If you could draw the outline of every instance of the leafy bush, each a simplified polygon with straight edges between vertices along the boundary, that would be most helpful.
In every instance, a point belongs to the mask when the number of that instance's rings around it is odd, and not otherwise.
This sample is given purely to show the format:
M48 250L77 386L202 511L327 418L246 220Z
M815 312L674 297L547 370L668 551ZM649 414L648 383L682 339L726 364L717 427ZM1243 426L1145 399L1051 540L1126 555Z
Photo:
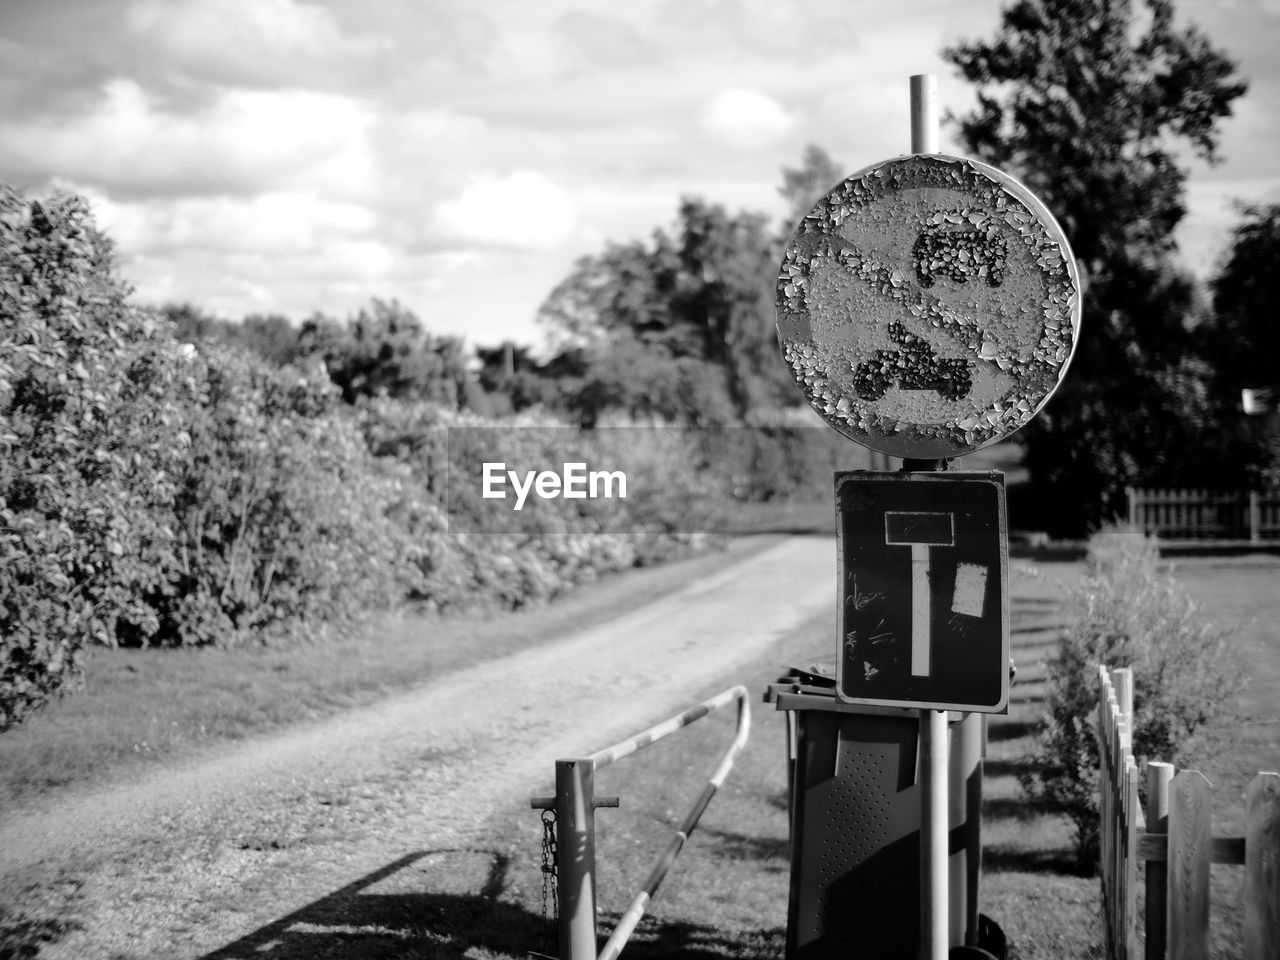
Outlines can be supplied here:
M250 635L267 637L385 603L421 588L419 534L444 525L439 511L401 465L371 456L355 422L337 402L326 376L274 369L226 348L203 354L175 340L169 322L127 304L127 289L115 274L111 242L96 229L84 200L68 195L33 201L0 184L0 609L0 731L18 723L52 694L77 681L83 645L230 643Z
M576 585L595 580L602 574L672 558L705 542L705 535L694 532L684 504L702 504L711 488L672 445L680 442L674 431L618 429L584 432L545 414L530 411L500 422L427 404L383 398L368 401L359 407L364 438L375 455L393 458L405 466L435 504L447 504L452 532L427 529L420 534L417 564L423 579L421 589L408 598L436 610L489 606L511 609L547 601ZM543 468L571 461L605 462L645 481L633 487L664 490L661 501L635 496L606 503L563 499L540 501L517 518L486 509L475 486L450 482L450 469L477 478L481 461L497 456L514 466Z
M154 630L154 614L139 597L163 581L168 519L164 508L174 493L174 474L189 449L182 427L184 398L194 386L184 375L178 346L155 319L126 305L126 287L113 275L112 244L95 228L85 203L75 196L29 201L0 183L0 475L0 730L15 724L58 688L77 679L80 648L91 637L107 643L119 630Z
M315 359L306 370L269 364L237 347L178 343L170 319L129 306L126 287L115 274L111 242L95 228L85 202L73 196L33 201L0 184L0 684L0 731L12 726L79 677L79 653L89 641L110 646L228 645L293 636L408 600L438 610L488 604L511 608L541 602L606 572L667 558L702 541L690 518L718 496L712 472L678 441L650 432L611 448L599 437L531 413L504 424L513 462L553 464L610 455L664 495L603 504L548 501L536 525L471 536L447 532L448 426L493 427L495 422L429 404L370 397L350 407ZM456 518L479 505L449 504Z
M241 350L211 345L194 361L204 381L200 404L191 410L192 452L174 500L176 547L172 576L165 589L150 598L164 625L157 640L167 644L233 644L251 636L261 639L297 631L324 620L346 621L362 610L390 606L419 586L413 537L420 527L441 526L439 516L405 472L372 457L356 424L338 402L336 389L322 373L274 368Z
M1096 863L1098 852L1097 786L1099 755L1096 741L1097 665L1134 668L1133 752L1140 765L1150 759L1179 763L1194 743L1191 738L1228 709L1229 695L1240 681L1240 669L1228 650L1229 630L1203 620L1197 608L1175 579L1157 571L1158 554L1153 541L1117 526L1096 534L1090 541L1086 577L1070 594L1071 613L1059 651L1048 667L1048 685L1035 772L1024 775L1022 785L1031 797L1063 810L1074 823L1077 861L1084 870Z

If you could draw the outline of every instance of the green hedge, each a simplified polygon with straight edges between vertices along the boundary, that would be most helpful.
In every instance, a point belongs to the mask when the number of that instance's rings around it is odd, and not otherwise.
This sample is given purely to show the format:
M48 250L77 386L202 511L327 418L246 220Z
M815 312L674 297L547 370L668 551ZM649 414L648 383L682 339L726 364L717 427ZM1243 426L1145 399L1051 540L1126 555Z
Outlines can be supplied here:
M84 645L183 646L263 642L309 634L372 610L409 602L440 611L484 604L512 608L542 601L601 574L683 552L704 538L681 531L684 518L670 509L680 498L624 504L623 527L640 533L606 533L553 506L542 531L466 536L446 532L443 434L449 425L483 425L487 422L432 406L373 399L354 409L342 402L322 366L278 369L233 348L178 343L169 322L129 304L126 287L114 271L112 244L96 229L84 201L71 195L33 201L0 184L0 508L0 731L18 723L54 693L75 687ZM518 458L560 463L595 441L576 430L525 429L555 422L527 417L508 430ZM626 450L628 469L661 473L663 490L688 492L690 503L713 491L707 479L680 467L685 462L658 443Z

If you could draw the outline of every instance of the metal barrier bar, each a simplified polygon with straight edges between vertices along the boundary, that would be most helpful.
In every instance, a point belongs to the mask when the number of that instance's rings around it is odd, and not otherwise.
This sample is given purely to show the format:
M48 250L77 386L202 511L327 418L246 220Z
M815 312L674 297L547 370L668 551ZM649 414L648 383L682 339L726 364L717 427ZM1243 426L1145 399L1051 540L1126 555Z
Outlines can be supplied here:
M738 684L688 710L626 740L584 758L557 761L556 797L531 799L533 808L555 807L560 828L557 856L559 883L559 946L562 960L585 960L596 957L594 807L618 804L612 798L596 800L593 791L594 771L639 751L733 701L739 702L736 734L704 788L599 955L599 960L613 960L618 956L685 843L747 742L750 724L748 689Z
M741 702L739 724L749 724L749 710L746 705L748 695L745 687L739 685L726 690L690 709L624 741L599 751L589 757L596 770L626 757L666 737L736 699Z
M736 686L711 699L675 721L686 719L670 730L659 734L655 740L703 716L734 699L738 700L738 723L735 737L667 848L654 866L644 885L620 920L601 953L598 960L614 960L619 954L647 909L659 886L688 838L731 769L736 758L747 742L750 724L750 712L746 687Z

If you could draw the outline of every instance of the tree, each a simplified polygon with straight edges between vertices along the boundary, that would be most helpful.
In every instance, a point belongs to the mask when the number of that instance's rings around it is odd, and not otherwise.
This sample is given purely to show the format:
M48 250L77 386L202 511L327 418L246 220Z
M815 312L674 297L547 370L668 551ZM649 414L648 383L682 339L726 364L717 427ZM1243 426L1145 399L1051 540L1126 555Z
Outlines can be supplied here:
M1280 324L1276 317L1280 296L1280 203L1241 206L1242 219L1234 229L1228 253L1211 284L1214 309L1213 321L1197 329L1215 371L1214 398L1223 413L1222 420L1234 423L1235 430L1224 430L1225 441L1237 450L1236 457L1246 463L1249 484L1261 486L1280 482L1280 416L1275 411L1280 402L1280 372L1274 359L1280 355ZM1246 388L1261 392L1268 409L1259 417L1246 417L1240 410L1241 391Z
M584 373L583 352L579 347L562 351L545 364L533 357L531 347L508 342L496 347L476 347L476 356L480 364L478 383L488 395L492 411L499 416L521 411L536 406L563 409L568 392L579 386Z
M302 354L299 342L299 328L284 315L275 313L263 314L249 314L237 325L232 325L237 334L230 342L241 344L261 358L276 367L281 367L298 361Z
M740 419L753 410L795 404L795 392L777 354L772 303L779 248L762 215L743 213L731 216L723 207L687 197L681 204L673 231L655 230L652 242L611 243L601 254L582 257L539 310L539 321L551 327L562 345L583 349L596 373L587 373L584 394L575 401L591 421L607 406L674 412L674 418L690 423Z
M1165 0L1019 0L1004 10L1001 27L993 39L959 44L942 52L978 90L978 107L959 121L959 136L973 154L1022 179L1052 209L1069 238L1084 279L1084 318L1073 366L1056 398L1020 435L1034 491L1051 531L1075 534L1119 510L1126 485L1207 481L1200 448L1210 424L1203 380L1208 371L1196 355L1191 329L1199 318L1195 282L1175 263L1173 231L1184 215L1185 170L1178 165L1178 147L1216 163L1220 124L1246 86L1234 76L1234 64L1193 27L1175 27L1173 5Z
M457 338L433 336L425 331L417 315L396 301L374 299L369 308L363 308L345 325L318 313L303 323L299 338L301 355L322 357L333 382L340 388L344 401L351 403L362 397L386 396L436 402L451 408L457 408L459 387L466 377L462 343Z
M782 224L784 242L789 239L799 221L824 194L844 178L843 169L817 144L810 144L805 148L800 169L783 168L783 183L777 191L788 203L788 213Z
M1211 283L1214 309L1214 323L1204 331L1211 339L1210 351L1217 367L1235 383L1236 393L1240 387L1260 388L1280 392L1280 369L1275 361L1280 355L1280 324L1277 320L1277 311L1280 307L1280 203L1241 207L1242 220L1234 229L1225 261Z
M296 362L303 355L299 341L299 329L286 317L280 314L251 314L239 322L216 317L189 303L166 303L159 308L159 313L174 325L174 334L180 341L218 343L241 347L277 367Z

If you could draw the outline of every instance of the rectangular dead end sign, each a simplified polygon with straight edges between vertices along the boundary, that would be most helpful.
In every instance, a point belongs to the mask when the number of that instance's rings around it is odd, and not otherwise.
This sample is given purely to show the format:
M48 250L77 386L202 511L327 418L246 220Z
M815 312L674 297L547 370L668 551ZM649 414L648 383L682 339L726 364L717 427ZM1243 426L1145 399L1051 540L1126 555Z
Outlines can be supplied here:
M1007 711L1009 676L1007 521L1002 473L840 473L836 478L840 580L837 691L841 700L855 703L995 713Z

